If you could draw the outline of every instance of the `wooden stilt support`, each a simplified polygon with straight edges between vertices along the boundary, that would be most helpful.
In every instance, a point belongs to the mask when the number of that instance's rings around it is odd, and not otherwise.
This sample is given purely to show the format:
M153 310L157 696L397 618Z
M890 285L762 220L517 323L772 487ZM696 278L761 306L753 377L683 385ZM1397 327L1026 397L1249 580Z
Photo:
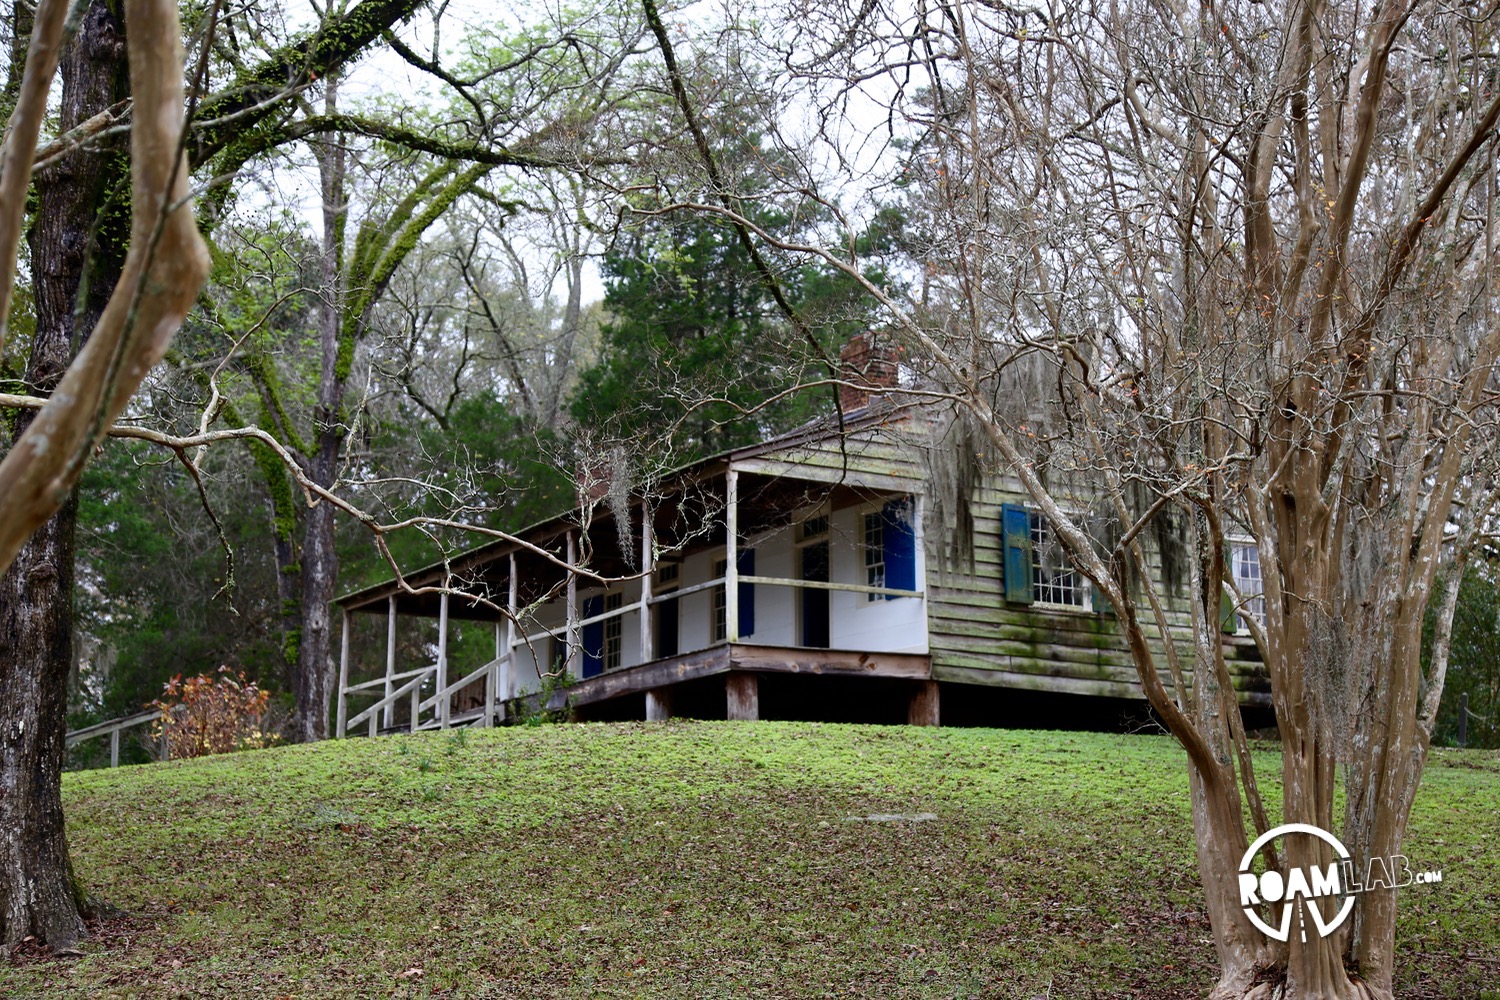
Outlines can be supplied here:
M645 691L646 721L667 721L671 716L671 688L663 687Z
M726 719L734 721L757 721L759 717L758 692L758 676L753 673L731 673L726 674Z
M940 726L940 698L938 682L931 680L917 681L909 701L908 724L915 726Z

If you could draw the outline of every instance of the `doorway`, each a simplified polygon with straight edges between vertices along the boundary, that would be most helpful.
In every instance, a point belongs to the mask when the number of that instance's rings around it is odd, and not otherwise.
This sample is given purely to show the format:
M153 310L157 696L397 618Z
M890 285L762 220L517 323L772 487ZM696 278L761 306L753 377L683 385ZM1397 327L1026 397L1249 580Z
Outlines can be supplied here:
M799 588L801 596L801 645L805 647L826 648L830 646L829 591L821 588ZM799 578L806 581L829 582L829 543L825 540L803 545L800 549Z

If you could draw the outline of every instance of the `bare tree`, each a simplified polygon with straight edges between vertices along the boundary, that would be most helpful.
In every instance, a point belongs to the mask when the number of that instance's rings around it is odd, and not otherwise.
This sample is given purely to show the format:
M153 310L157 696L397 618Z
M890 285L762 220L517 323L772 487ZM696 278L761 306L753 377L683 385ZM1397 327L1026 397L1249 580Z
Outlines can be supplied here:
M1454 601L1443 604L1431 666L1420 661L1421 622L1440 566L1461 567L1497 501L1493 215L1500 62L1489 27L1495 10L1246 1L1212 5L920 4L902 13L874 4L823 7L749 27L786 67L780 84L812 108L795 143L785 127L772 134L803 155L799 184L830 202L886 180L906 197L914 294L900 297L870 284L920 375L914 391L946 402L1000 471L1014 475L1049 521L1066 554L1112 607L1149 702L1187 753L1200 872L1222 970L1214 997L1392 997L1397 894L1387 887L1358 894L1353 919L1331 934L1272 939L1251 923L1235 877L1250 842L1269 826L1218 637L1224 596L1248 606L1226 571L1226 536L1253 539L1264 578L1264 620L1253 625L1269 673L1281 739L1282 820L1332 829L1341 769L1347 798L1342 837L1357 859L1398 855L1435 721ZM1152 570L1147 531L1171 514L1184 529L1189 561L1192 656L1168 641L1175 602ZM817 255L859 278L853 227L819 245L793 245L757 229L728 190L710 188L702 199L659 206L726 216L767 247ZM1328 865L1332 850L1292 837L1263 861L1286 870ZM843 157L853 133L911 150L887 174L870 174L899 150ZM709 155L664 29L657 36L700 153ZM879 105L878 129L859 124ZM1306 902L1333 918L1328 899Z

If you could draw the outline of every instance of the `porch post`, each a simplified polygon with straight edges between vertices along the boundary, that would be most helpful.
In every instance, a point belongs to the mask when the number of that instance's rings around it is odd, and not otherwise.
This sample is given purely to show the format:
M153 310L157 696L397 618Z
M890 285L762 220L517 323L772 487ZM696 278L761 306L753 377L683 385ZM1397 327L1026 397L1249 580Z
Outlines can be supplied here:
M448 629L449 595L446 589L440 594L440 615L437 660L437 691L441 694L437 707L438 711L439 727L445 730L448 726L450 697L445 691L448 682L447 671L447 639Z
M642 516L641 545L641 566L642 572L640 594L641 602L640 617L640 662L644 664L654 659L653 636L651 625L652 578L655 566L654 544L651 518L652 513L647 502L643 499L641 504ZM648 693L648 719L650 693Z
M384 698L389 699L393 690L393 676L395 672L396 651L397 603L395 595L388 597L388 619L385 681L384 686ZM394 705L388 702L383 710L383 725L388 729L394 725Z
M727 643L738 642L738 586L737 553L738 520L737 509L737 472L731 464L726 472L726 566L724 579L725 597L725 634Z
M488 728L492 726L497 680L498 663L492 660L485 672L484 682L483 707L482 714L478 724L480 728ZM498 648L499 627L497 622L496 627L496 644Z
M483 725L487 727L493 725L495 720L496 704L499 697L503 666L502 635L502 623L497 620L494 626L494 634L495 654L486 677L487 684L485 710Z
M346 734L347 704L347 693L350 647L349 624L349 611L341 608L341 645L339 679L339 690L336 717L336 737L342 739Z
M517 562L514 551L509 555L508 612L506 623L505 655L502 667L500 686L500 695L503 700L514 696L513 685L513 674L514 652L516 644L516 632L515 617L518 612L518 595Z
M572 531L567 532L566 559L568 566L566 588L566 642L567 650L564 670L568 674L576 678L580 676L581 670L576 666L580 644L578 631L577 578L574 568L577 559L576 542Z

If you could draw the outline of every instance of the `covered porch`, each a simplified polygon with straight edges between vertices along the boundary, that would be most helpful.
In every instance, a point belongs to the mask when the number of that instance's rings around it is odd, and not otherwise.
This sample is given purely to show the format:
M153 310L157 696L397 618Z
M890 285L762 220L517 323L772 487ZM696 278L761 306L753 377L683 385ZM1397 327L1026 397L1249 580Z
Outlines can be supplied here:
M909 700L908 722L937 721L936 691L927 648L926 572L917 494L905 480L839 476L759 462L752 456L736 461L726 456L690 467L631 503L624 518L599 497L569 514L407 576L343 597L336 735L504 723L530 711L568 708L592 716L661 719L688 711L703 714L705 685L722 686L725 718L759 718L761 677L783 686L800 678L881 679ZM385 616L384 657L377 660L367 642L357 654L350 640L354 616ZM456 625L468 629L469 663L453 663L449 634ZM493 652L475 663L472 630L493 630ZM419 629L431 638L401 646L397 629Z

